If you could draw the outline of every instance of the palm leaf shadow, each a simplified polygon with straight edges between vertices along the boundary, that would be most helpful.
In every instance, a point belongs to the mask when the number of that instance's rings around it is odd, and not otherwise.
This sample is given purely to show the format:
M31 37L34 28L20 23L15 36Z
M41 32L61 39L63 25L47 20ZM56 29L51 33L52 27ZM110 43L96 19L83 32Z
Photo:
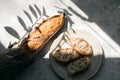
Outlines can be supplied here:
M4 27L7 32L13 36L18 39L20 39L20 37L18 33L17 33L15 29L14 29L9 26L6 26Z
M32 13L37 20L38 18L38 16L36 12L32 6L30 5L29 4L29 8Z
M70 25L70 29L74 23L75 24L70 17L67 17L68 21Z
M63 13L63 12L68 15L71 16L73 15L66 9L61 8L56 6L53 6L59 9L64 10L62 11L58 11L58 13Z
M41 12L37 5L35 3L34 6L39 14L39 15L41 19Z
M48 17L49 17L46 13L45 7L43 5L43 16Z
M29 31L27 28L27 27L25 23L21 17L17 16L19 22L24 29L25 31Z
M67 19L66 24L70 23L69 24L71 25L68 26L67 24L68 29L71 29L75 34L75 32L72 27L73 24L75 24L73 20L72 22L72 19L69 17L73 15L66 9L61 8L56 6L53 6L59 9L62 9L59 11L56 12L61 13L65 13L66 17L66 21ZM64 11L60 11L62 10L63 10Z
M33 21L29 13L24 10L23 11L28 18L33 25Z

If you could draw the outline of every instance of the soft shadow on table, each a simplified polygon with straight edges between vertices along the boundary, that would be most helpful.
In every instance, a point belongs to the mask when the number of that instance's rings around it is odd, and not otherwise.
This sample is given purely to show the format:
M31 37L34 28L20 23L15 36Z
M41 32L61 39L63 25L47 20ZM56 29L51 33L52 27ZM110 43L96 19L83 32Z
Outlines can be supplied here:
M35 59L34 63L30 64L27 68L20 73L15 80L65 80L63 79L58 75L57 74L52 67L48 58L38 58L36 59ZM91 78L88 80L112 80L116 79L114 80L119 80L119 77L118 77L120 74L119 69L120 71L120 67L118 67L120 64L120 58L103 58L103 62L97 73ZM110 70L111 69L114 71L109 72ZM57 69L57 66L56 67Z
M0 42L0 55L5 49L4 45Z
M76 15L82 19L89 22L94 22L106 33L119 45L120 45L120 35L119 37L120 33L120 21L119 23L120 19L120 9L119 11L120 1L118 0L105 0L107 1L101 0L98 1L94 0L72 0L73 3L80 9L88 16L88 19L85 18L79 13L75 10L72 7L68 6L68 9L74 13ZM90 28L94 30L93 26L92 28L91 26ZM61 2L63 3L62 0ZM96 32L97 34L97 31Z
M34 63L29 66L19 74L19 76L14 80L64 80L58 76L53 70L51 64L50 66L50 62L49 59L45 58L42 58L35 60Z
M103 63L100 69L95 75L95 76L90 79L91 80L119 80L120 72L119 73L120 69L120 66L119 68L120 64L120 58L105 58L103 61Z

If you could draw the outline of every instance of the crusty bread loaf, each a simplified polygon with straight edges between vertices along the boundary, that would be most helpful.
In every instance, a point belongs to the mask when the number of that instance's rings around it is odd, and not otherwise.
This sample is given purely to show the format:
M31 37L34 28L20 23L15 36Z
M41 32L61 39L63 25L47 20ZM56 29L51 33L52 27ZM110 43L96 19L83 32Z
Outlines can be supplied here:
M88 57L81 57L83 58L78 58L78 59L73 61L67 65L67 70L68 74L72 75L83 70L89 66L90 62L90 58Z
M34 28L36 29L32 30L24 42L21 43L23 44L20 44L20 47L24 49L34 50L37 51L35 50L40 50L50 39L56 32L58 32L59 29L63 26L64 20L64 14L59 14L61 15L56 15L52 17L47 19L48 20L45 20L36 27Z
M79 57L80 57L79 53L77 53L74 49L70 48L64 48L66 49L61 49L55 50L52 54L52 55L57 61L66 62L70 61Z
M84 39L80 38L74 38L70 40L72 48L76 50L78 52L79 52L80 55L91 55L93 52L91 45L86 41Z

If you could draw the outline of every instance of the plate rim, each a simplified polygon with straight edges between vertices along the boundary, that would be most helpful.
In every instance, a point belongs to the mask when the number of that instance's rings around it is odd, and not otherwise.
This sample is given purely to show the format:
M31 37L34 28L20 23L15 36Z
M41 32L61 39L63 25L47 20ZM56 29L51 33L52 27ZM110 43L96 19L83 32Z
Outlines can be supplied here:
M82 78L82 80L86 80L86 79L89 79L92 78L98 72L102 64L102 61L103 61L103 56L104 56L103 50L101 45L100 42L96 39L96 37L91 34L90 32L87 31L81 30L80 29L76 29L74 31L79 32L79 33L82 33L82 34L85 33L87 35L89 34L89 36L92 36L94 38L94 40L96 40L97 44L99 45L99 49L101 49L101 55L99 54L96 56L96 55L94 55L94 57L93 57L94 66L92 62L91 66L95 67L95 69L91 68L92 70L91 73L89 72L89 74L87 74L87 77L84 77L84 74L83 77L81 77ZM51 63L53 69L57 74L58 75L64 79L69 80L71 79L71 80L78 80L78 79L73 79L73 77L70 77L70 76L66 78L65 76L63 76L63 74L58 73L57 68L56 69L54 65L56 65L52 62L54 59L52 58L51 53L49 54L50 63ZM67 31L67 32L70 32L70 31ZM97 61L99 61L99 63ZM95 66L97 64L97 66ZM94 71L93 73L92 71ZM94 53L95 54L95 53ZM59 64L59 63L58 63Z

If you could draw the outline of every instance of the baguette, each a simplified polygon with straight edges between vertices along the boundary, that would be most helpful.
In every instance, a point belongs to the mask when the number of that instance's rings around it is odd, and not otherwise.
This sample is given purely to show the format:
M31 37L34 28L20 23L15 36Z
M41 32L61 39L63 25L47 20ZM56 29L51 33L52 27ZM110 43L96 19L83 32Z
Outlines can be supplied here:
M29 50L34 51L38 51L50 40L52 36L54 36L55 33L58 32L59 29L63 26L64 20L64 14L59 14L61 15L56 15L52 17L47 19L48 20L45 20L36 27L35 28L35 29L30 32L28 36L19 46L20 48Z

